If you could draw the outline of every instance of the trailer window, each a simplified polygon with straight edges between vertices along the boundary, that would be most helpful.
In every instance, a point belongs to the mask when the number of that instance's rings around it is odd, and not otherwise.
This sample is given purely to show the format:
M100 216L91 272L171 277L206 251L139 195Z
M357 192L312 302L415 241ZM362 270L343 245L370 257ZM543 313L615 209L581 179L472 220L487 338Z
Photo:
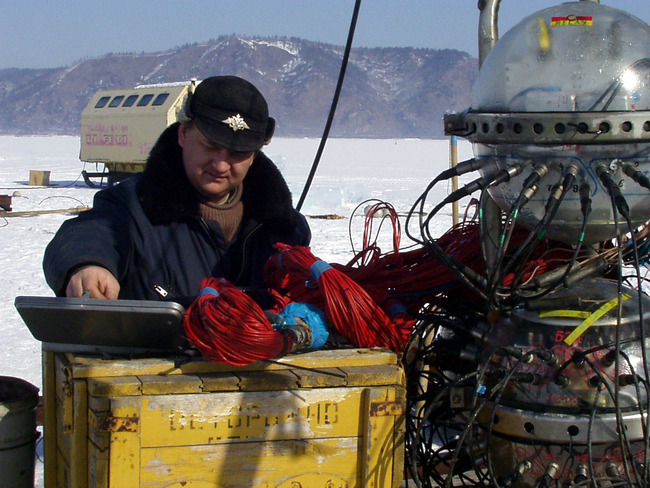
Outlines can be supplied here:
M119 106L122 101L123 101L124 97L125 96L120 95L113 98L113 100L109 103L109 107L111 107L111 108Z
M144 106L148 105L152 98L153 98L153 94L147 94L143 96L137 104L137 106Z
M169 93L163 93L158 95L155 99L152 104L154 106L159 106L164 104L167 99L169 95Z
M105 107L108 102L110 98L109 96L102 96L97 102L95 106L95 108L101 108Z
M138 95L129 95L124 102L123 107L129 107L133 106L138 97Z

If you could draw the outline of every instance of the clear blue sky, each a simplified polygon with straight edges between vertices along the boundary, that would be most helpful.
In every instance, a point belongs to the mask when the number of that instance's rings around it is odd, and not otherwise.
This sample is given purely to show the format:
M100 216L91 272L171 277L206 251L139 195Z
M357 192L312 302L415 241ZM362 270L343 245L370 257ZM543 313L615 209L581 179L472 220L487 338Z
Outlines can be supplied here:
M355 0L116 0L0 0L0 68L36 68L69 66L80 59L98 57L108 53L162 51L189 43L206 41L222 35L236 34L252 36L292 36L344 46ZM454 48L477 55L477 26L479 13L476 0L363 0L354 40L354 47L395 47ZM522 18L538 10L561 3L553 0L502 0L499 15L500 35ZM650 23L650 0L601 0L602 4L624 10Z

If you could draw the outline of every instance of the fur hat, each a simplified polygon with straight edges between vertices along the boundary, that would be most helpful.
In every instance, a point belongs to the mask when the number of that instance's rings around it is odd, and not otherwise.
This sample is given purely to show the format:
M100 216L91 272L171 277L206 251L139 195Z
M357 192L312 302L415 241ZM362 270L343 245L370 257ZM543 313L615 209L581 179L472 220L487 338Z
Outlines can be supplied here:
M269 142L273 134L275 126L275 120L269 116L267 102L257 88L249 82L236 76L215 76L203 80L196 88L186 105L186 116L194 122L201 133L213 144L235 151L256 151Z

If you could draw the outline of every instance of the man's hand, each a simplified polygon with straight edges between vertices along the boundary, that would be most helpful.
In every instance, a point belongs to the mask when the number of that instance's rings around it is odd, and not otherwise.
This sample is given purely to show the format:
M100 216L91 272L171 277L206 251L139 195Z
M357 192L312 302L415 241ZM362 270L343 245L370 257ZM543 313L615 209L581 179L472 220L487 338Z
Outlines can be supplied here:
M84 291L90 292L90 298L111 299L117 299L119 294L120 286L117 280L107 269L100 266L91 265L81 268L71 276L66 289L66 297L81 297Z

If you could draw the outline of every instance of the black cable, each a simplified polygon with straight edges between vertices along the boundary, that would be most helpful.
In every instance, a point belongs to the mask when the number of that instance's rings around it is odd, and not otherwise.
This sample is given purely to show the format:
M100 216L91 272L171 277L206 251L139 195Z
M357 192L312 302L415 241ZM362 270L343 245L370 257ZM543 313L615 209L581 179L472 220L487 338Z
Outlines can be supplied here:
M520 174L524 166L530 163L530 159L523 164L515 164L503 169L491 176L480 177L467 184L451 193L431 211L426 220L424 225L428 225L432 218L443 206L457 201L464 197L468 196L478 190L483 190L509 181L514 177Z
M618 357L621 351L621 326L620 328L622 313L622 285L623 261L621 245L622 238L619 223L617 209L623 215L629 215L625 210L627 203L620 205L621 198L623 198L618 187L614 183L605 165L598 165L594 170L601 181L610 197L616 237L618 242L617 249L618 262L617 265L618 274L617 285L617 294L618 300L616 316L617 323L615 329L615 350ZM622 412L620 408L620 386L619 382L620 372L620 364L618 360L614 364L614 393L613 398L615 407L616 421L617 428L619 433L624 433L625 428L623 423ZM630 479L630 468L626 458L622 455L622 461L623 466L627 479ZM624 435L619 435L619 447L622 454L625 452L625 448ZM636 471L633 460L632 459L633 467Z
M621 165L625 174L631 178L637 183L641 186L647 189L650 189L650 179L631 163L625 162Z
M452 177L464 175L464 174L481 169L485 162L473 158L466 160L461 162L439 173L437 177L433 180L432 184L435 184L440 181L452 178Z
M596 365L587 357L597 350L601 347L597 347L581 353L581 357L584 361L598 377L598 394L601 394L601 388L605 388L614 402L616 409L617 416L622 415L617 397L617 387L619 386L618 375L615 381L613 393L605 378ZM632 460L632 464L635 474L636 479L640 478L639 474L634 463L634 457L626 429L623 429L618 435L622 458L625 459L625 453L627 453L627 458ZM591 433L591 417L590 420L588 434L588 449L592 447L589 445ZM592 414L594 417L597 403L592 404L592 405ZM592 456L590 452L588 459L589 463L592 463ZM621 350L620 354L624 354ZM629 480L629 472L628 477Z
M581 230L577 243L570 260L563 271L561 276L549 284L544 285L544 289L540 292L535 294L517 294L516 297L528 300L537 300L549 294L554 291L562 285L569 286L567 279L571 274L583 245L590 213L591 215L592 204L589 185L586 182L581 184L579 189L581 206L581 212L583 219ZM582 268L578 268L575 274L582 274L579 273ZM539 289L538 279L535 284Z
M641 340L641 353L645 379L650 378L650 369L648 361L647 349L645 346L646 332L643 309L642 290L642 285L639 279L637 282L637 303L639 318L639 329ZM644 416L642 411L641 416L641 420L644 436L644 465L643 481L646 486L650 475L650 468L648 465L649 457L648 448L650 445L650 429L648 429L648 422L644 420ZM629 214L622 216L625 218L630 235L633 247L633 265L638 278L640 275L640 266L638 248L635 230L633 227ZM641 403L639 391L637 385L637 395L639 399L639 403Z
M322 155L334 117L344 79L350 53L356 25L361 4L361 0L356 0L349 30L340 72L326 125L313 163L302 193L296 208L299 212L301 209L310 187L321 159Z
M493 427L496 422L497 414L497 408L500 404L501 398L506 392L506 388L518 368L522 364L526 364L526 359L534 355L538 349L528 351L519 358L500 382L493 386L490 390L490 401L494 407L490 415L489 421L486 428L487 434L487 445L490 445L493 432ZM492 455L490 448L488 446L487 453L487 468L493 484L497 488L501 488L501 485L493 470Z
M597 387L596 395L594 397L591 408L588 422L587 437L587 455L589 474L595 485L596 480L595 471L593 460L592 439L592 433L593 423L597 412L598 400L601 394L603 388L603 384L599 383Z
M499 280L502 275L498 272L506 252L515 227L515 223L518 213L535 194L538 190L540 180L544 178L548 171L548 166L545 164L541 164L534 169L524 182L521 190L517 198L509 210L497 250L492 269L488 268L484 246L487 232L484 232L483 225L481 227L481 239L484 261L486 264L486 275L488 278L488 287L487 294L488 298L492 299Z
M556 214L567 193L575 180L578 170L575 165L571 165L559 183L553 187L546 204L544 216L542 218L531 232L524 242L514 254L502 272L504 277L510 268L516 265L512 282L510 288L510 295L516 295L516 289L518 281L523 274L529 257L534 249L544 237L549 226ZM519 264L516 263L520 260Z
M479 316L462 309L460 316L455 313L452 308L432 310L426 321L420 322L412 337L416 336L421 343L432 337L431 345L422 347L411 342L411 346L418 349L415 355L405 354L404 360L407 379L410 391L418 390L422 395L408 395L409 403L410 421L407 426L406 460L416 486L426 488L443 486L446 480L453 478L463 486L487 486L472 456L476 438L471 432L475 426L464 421L464 416L458 417L458 409L469 412L469 406L465 405L454 407L454 411L449 410L450 396L453 389L465 389L468 393L475 390L475 377L480 373L474 368L465 375L446 374L445 368L438 368L432 365L429 371L422 370L422 365L429 365L431 360L437 361L440 349L447 349L451 331L447 326L455 320L463 320L468 328ZM467 451L466 446L471 446L472 452ZM473 468L476 476L469 474ZM469 437L470 443L462 442ZM415 410L416 405L421 407ZM480 484L476 485L477 478Z
M600 164L595 167L595 172L612 200L613 211L615 214L616 210L627 220L629 220L629 207L618 185L614 181L609 172L604 164Z
M620 351L618 356L624 359L628 369L632 372L633 382L637 396L638 402L638 409L644 437L643 446L644 444L644 461L643 486L647 486L648 474L647 461L648 455L648 448L649 444L648 439L647 419L645 420L647 409L650 405L650 392L647 383L644 378L640 378L638 374L636 374L634 366L628 355L624 351ZM645 393L645 405L641 400L641 393L640 384L643 385ZM638 480L639 475L635 468L635 472ZM646 367L644 362L644 371L647 371ZM630 456L633 460L633 456L630 453ZM644 358L646 354L642 353Z
M433 215L430 213L427 217L426 222L422 220L424 205L429 191L433 188L435 181L429 184L425 190L418 198L409 212L406 220L405 229L407 236L415 242L427 248L433 255L436 258L453 272L463 284L483 298L484 281L483 277L459 261L454 257L446 253L437 243L428 230L428 224ZM409 225L418 204L420 204L419 221L419 228L421 236L419 239L409 231ZM443 206L438 205L436 212Z
M491 184L482 191L479 201L479 231L482 256L485 268L485 274L488 281L487 290L488 297L490 297L493 286L489 283L494 279L494 275L500 266L501 260L499 256L502 251L506 252L502 249L504 241L508 242L514 228L514 224L517 214L520 209L538 190L537 184L541 178L545 175L548 169L546 165L542 164L538 168L534 169L522 184L522 190L511 207L498 244L493 241L491 234L487 229L487 219L483 218L483 210L487 205L487 200L489 197L489 188L495 185ZM493 265L490 265L490 261L487 256L487 250L488 238L493 248L497 249ZM524 165L531 164L529 159ZM505 246L507 249L507 242Z
M602 111L606 111L619 90L622 83L622 75L614 80L596 100L587 111L596 111L596 106L603 101L608 94L610 94L609 98L603 106ZM646 69L650 67L650 58L641 58L625 69L623 73L642 67Z
M521 173L524 166L528 164L530 160L522 164L514 164L501 170L489 177L480 177L476 179L450 194L429 213L424 221L420 220L420 228L423 240L418 241L429 249L435 257L448 267L462 282L481 297L486 298L484 291L486 283L485 277L476 272L452 256L445 253L433 237L429 229L429 225L436 214L444 205L458 200L480 189L485 189L506 182ZM425 197L421 196L418 200L422 208ZM433 185L429 186L424 192L428 192ZM407 235L408 233L408 220L407 222Z

